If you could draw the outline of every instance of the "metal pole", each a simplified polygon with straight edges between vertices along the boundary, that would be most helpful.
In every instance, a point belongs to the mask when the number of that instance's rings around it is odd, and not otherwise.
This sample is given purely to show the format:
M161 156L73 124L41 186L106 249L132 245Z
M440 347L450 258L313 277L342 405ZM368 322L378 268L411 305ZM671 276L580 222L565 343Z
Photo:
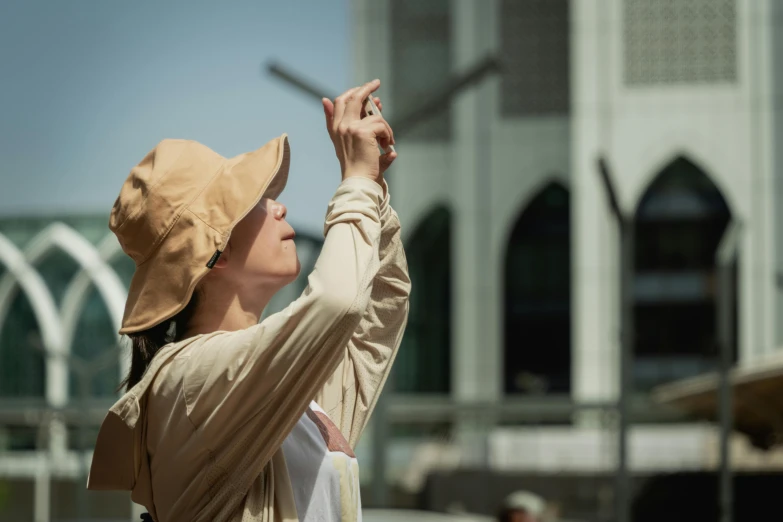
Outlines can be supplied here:
M35 475L34 490L34 503L33 520L36 522L50 522L51 506L51 480L50 459L45 455L39 455L36 464L37 470Z
M77 514L81 520L87 520L89 516L89 507L86 487L89 470L87 467L85 456L87 445L87 427L86 422L79 422L78 435L79 439L77 447L79 478L79 483L77 483ZM78 369L76 377L79 381L79 388L80 402L84 411L87 411L88 399L90 392L90 377L93 375L82 365L78 363L74 369Z
M630 423L630 410L631 376L633 356L633 291L634 241L633 220L623 215L609 168L604 157L598 159L598 168L607 196L610 207L618 223L620 285L619 283L620 311L620 345L618 367L618 387L617 414L618 421L617 460L617 468L615 478L615 516L617 522L631 522L631 481L628 462L628 434Z
M720 522L731 522L732 516L733 493L732 488L732 473L730 461L730 435L732 431L732 398L730 378L730 371L732 362L731 333L733 291L731 283L731 265L719 266L719 300L718 313L719 317L720 381L720 397L719 408L720 430L720 469L719 488Z
M316 84L311 80L306 78L281 64L275 62L267 63L266 69L269 73L275 76L304 93L320 101L323 98L335 99L335 97L332 93Z
M432 118L434 114L446 111L450 107L454 97L468 88L481 82L488 75L501 72L502 68L500 60L493 56L487 56L463 72L452 75L443 85L420 103L404 114L390 123L394 129L397 135L410 131L422 122ZM490 112L484 107L483 112L487 114L487 119L489 119Z
M451 76L433 95L428 97L400 118L388 121L395 131L395 135L399 137L414 128L422 122L433 117L433 115L448 109L454 97L468 88L478 84L488 75L501 72L502 68L501 62L497 57L487 56L463 72ZM334 100L334 95L304 76L285 66L274 61L266 65L267 72L297 89L312 98L319 100L325 97Z
M621 251L620 262L621 281L620 286L621 310L621 342L619 358L618 434L617 505L617 522L631 522L631 483L632 479L629 472L628 443L630 423L630 396L632 389L632 381L631 377L633 354L633 293L634 237L633 222L628 219L622 219L620 223L620 247Z
M737 250L740 233L740 225L732 220L727 229L716 252L716 265L718 272L718 291L717 314L719 353L720 358L719 375L719 397L718 414L720 423L719 504L720 522L731 522L733 518L733 491L730 446L730 438L733 428L733 398L730 376L733 360L734 331L733 333L734 287L732 273L737 257Z

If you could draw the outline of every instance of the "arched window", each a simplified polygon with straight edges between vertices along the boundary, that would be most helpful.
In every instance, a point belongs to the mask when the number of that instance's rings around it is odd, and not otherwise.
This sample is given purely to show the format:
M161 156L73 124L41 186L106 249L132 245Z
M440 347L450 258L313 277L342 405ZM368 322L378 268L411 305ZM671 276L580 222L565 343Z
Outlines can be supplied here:
M397 393L450 393L451 297L451 212L443 206L434 209L424 218L406 244L406 250L412 287L408 325L394 367L394 388Z
M14 297L0 333L0 397L9 398L39 399L43 401L45 390L45 362L44 353L40 348L40 343L39 326L33 310L24 292L20 292ZM5 270L0 270L1 275Z
M11 299L10 304L0 330L0 397L12 401L16 399L31 407L43 407L45 403L46 383L46 358L42 336L42 327L27 294L18 287ZM34 266L53 297L55 305L59 305L68 278L72 272L76 270L77 265L71 258L61 251L53 251ZM36 449L38 438L34 427L21 424L3 426L3 434L6 439L6 449L27 451ZM3 268L0 272L0 276L5 275L7 269Z
M0 395L7 397L24 398L28 399L37 398L43 399L45 392L45 353L38 321L24 292L17 288L0 331ZM55 304L59 307L67 283L78 268L78 264L65 253L59 250L53 250L42 259L33 267L40 275L54 298ZM5 268L0 274L5 273Z
M518 218L508 242L505 264L505 393L569 393L571 372L570 233L570 200L568 190L559 183L551 183L539 192Z
M119 371L118 367L119 359L117 355L118 345L113 325L105 303L96 288L92 287L87 294L86 301L77 323L70 352L79 362L73 360L69 366L69 393L72 401L77 401L90 397L116 397Z
M665 382L698 374L716 368L716 291L715 252L731 216L727 203L717 187L701 169L685 158L679 157L663 169L647 188L638 205L635 223L634 286L635 308L635 356L634 375L636 388L643 391Z

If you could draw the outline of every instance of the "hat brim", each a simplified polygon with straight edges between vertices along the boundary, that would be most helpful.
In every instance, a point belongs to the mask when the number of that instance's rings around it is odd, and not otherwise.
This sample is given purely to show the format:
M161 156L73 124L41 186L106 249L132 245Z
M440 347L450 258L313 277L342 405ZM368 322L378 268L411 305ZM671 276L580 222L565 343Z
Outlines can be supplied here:
M120 334L131 334L146 330L176 315L190 302L195 287L210 270L207 264L214 254L225 249L234 226L264 197L277 198L287 184L290 162L290 149L287 135L283 134L257 150L226 160L220 171L194 202L182 213L156 251L143 263L137 266L131 281Z

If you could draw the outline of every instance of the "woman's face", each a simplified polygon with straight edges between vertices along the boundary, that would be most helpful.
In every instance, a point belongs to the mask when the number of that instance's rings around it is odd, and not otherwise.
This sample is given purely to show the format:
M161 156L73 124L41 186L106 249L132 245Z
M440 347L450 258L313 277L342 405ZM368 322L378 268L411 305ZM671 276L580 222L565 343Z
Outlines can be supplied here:
M300 272L300 266L294 241L295 232L285 219L287 210L284 205L268 198L263 198L234 228L230 237L225 267L244 284L282 287L294 280Z

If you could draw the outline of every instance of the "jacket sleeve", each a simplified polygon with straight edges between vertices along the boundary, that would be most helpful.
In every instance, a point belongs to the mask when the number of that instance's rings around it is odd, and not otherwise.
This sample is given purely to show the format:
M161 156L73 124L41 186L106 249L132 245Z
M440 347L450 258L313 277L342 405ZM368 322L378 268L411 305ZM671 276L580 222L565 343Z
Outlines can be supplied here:
M360 323L370 299L371 284L379 268L378 249L381 234L380 207L383 200L383 187L368 179L350 177L341 184L329 205L325 225L325 242L303 295L285 309L249 329L217 335L191 352L183 390L189 416L196 434L214 457L213 475L218 486L228 471L245 487L243 476L250 483L272 456L342 359L344 348Z
M358 327L347 343L338 367L321 389L315 400L339 427L351 446L355 447L366 425L391 369L406 326L409 307L408 303L411 286L405 254L401 239L400 223L397 214L390 205L388 191L384 190L385 196L381 206L381 235L379 249L380 267L372 283L370 302Z

